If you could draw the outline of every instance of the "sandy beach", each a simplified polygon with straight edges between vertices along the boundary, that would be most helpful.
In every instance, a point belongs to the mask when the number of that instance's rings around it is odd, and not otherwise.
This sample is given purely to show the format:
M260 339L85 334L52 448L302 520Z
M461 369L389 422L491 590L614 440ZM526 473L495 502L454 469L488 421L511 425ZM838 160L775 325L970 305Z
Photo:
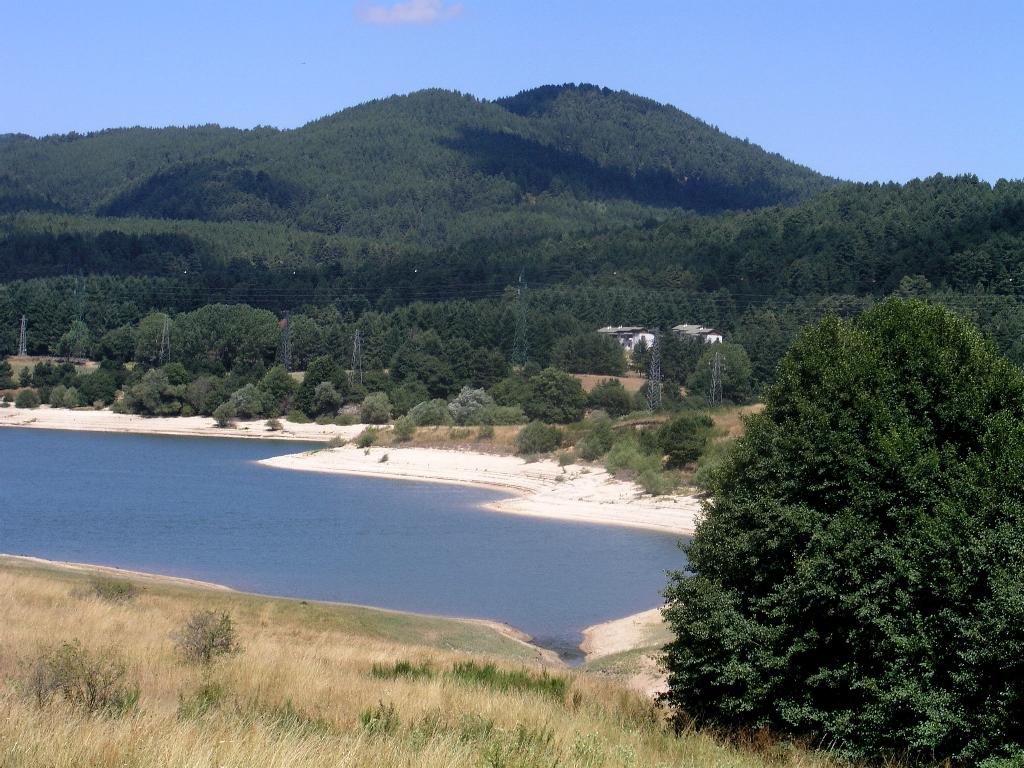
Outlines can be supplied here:
M365 425L339 426L335 425L297 424L282 420L283 429L275 432L267 428L265 420L243 421L229 427L218 427L213 419L208 417L147 417L131 414L120 414L107 410L74 410L42 406L34 409L0 408L0 426L55 429L60 430L181 436L274 439L278 440L326 442L336 437L350 439L362 431Z
M261 461L263 465L284 469L357 475L395 479L449 483L502 489L514 493L514 497L486 505L489 509L500 512L568 521L639 528L680 535L692 535L700 509L700 500L693 496L649 497L634 483L617 480L601 468L572 465L562 467L550 460L527 462L519 457L440 449L379 447L368 449L346 446L268 458Z
M569 521L639 528L679 535L692 535L700 509L700 500L690 495L649 497L636 484L615 479L600 467L561 466L550 460L528 463L519 457L430 448L375 447L367 451L350 446L289 454L263 460L263 465L283 469L360 475L371 477L456 484L503 489L515 496L487 506L494 511ZM35 409L0 408L0 426L134 434L326 442L334 438L353 439L366 425L347 426L283 423L283 430L270 431L263 420L244 422L223 429L208 417L145 417L108 411L55 409L45 406Z

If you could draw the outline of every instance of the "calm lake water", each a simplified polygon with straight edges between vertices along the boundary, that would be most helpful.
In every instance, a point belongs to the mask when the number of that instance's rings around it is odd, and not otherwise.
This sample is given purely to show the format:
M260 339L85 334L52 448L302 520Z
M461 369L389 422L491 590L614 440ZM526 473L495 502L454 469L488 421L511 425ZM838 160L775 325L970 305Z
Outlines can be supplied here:
M685 562L673 536L619 528L541 520L482 511L478 505L501 497L500 493L460 487L278 470L254 464L257 459L302 450L302 445L241 440L114 435L0 428L0 552L106 565L211 581L258 593L363 604L425 613L495 619L523 629L539 643L571 657L585 626L659 605L666 570L680 568Z

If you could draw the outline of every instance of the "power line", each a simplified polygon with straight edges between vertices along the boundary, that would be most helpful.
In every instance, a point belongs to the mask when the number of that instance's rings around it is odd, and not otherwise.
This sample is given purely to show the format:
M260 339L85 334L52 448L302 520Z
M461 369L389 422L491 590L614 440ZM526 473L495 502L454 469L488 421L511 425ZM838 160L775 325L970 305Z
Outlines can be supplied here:
M528 356L528 348L527 327L528 321L526 299L526 284L524 280L524 270L520 270L516 294L516 306L517 310L516 321L512 352L512 365L525 366Z
M357 378L358 384L362 385L363 381L362 358L362 334L360 329L357 328L353 336L352 363L353 376Z
M23 357L27 356L27 319L25 315L22 315L20 323L20 330L18 346L18 356Z
M162 329L161 340L159 354L159 365L161 366L170 361L171 356L170 335L170 330L171 324L170 317L165 316Z

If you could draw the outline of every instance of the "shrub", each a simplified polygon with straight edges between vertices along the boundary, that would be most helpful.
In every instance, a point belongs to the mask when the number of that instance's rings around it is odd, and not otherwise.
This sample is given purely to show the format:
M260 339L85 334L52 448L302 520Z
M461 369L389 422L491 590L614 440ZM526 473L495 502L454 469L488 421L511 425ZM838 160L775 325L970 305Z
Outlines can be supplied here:
M380 432L378 429L371 427L367 427L359 433L355 440L357 447L362 448L368 448L379 441Z
M326 446L329 448L338 448L342 447L347 444L347 440L343 437L339 436L333 436L327 441Z
M406 442L412 439L416 431L416 424L414 420L408 416L403 416L395 421L392 432L396 441L402 442Z
M276 418L271 418L266 421L266 426L269 431L280 431L284 428L280 420Z
M23 389L17 393L15 400L15 407L21 409L34 409L39 407L41 403L39 395L32 389Z
M558 454L557 458L559 466L564 467L572 465L575 461L575 457L573 451L563 451Z
M476 439L480 441L493 439L495 435L495 431L493 426L489 424L482 426L478 428Z
M265 394L255 385L250 383L237 390L231 395L229 402L234 408L237 416L244 419L257 418L265 414L266 408Z
M179 694L179 702L177 710L177 719L184 721L198 719L220 706L227 696L227 689L219 683L207 681L191 696L187 698Z
M64 407L63 402L66 391L66 387L62 384L58 384L51 389L47 398L48 404L52 407Z
M479 415L488 409L495 407L495 400L482 389L474 389L467 386L463 388L448 406L449 413L456 424L464 426L478 423Z
M586 402L586 396L578 380L565 372L548 367L529 380L528 395L523 405L526 414L532 419L552 423L568 423L577 421L582 417Z
M477 413L476 422L483 425L488 425L495 426L523 424L527 422L527 418L521 406L516 405L514 406L493 406L482 409Z
M173 635L173 639L178 649L186 661L207 664L219 657L240 652L232 620L228 613L213 611L197 611L191 615L182 629Z
M653 496L657 496L669 494L677 487L678 477L675 473L662 471L651 469L645 469L639 473L636 479L637 484L641 486L645 492Z
M386 735L395 731L400 727L400 718L393 703L385 704L381 701L376 708L364 710L360 714L360 722L363 728L371 735Z
M586 461L595 461L605 455L613 445L615 436L611 421L606 414L595 414L587 423L587 432L576 444L576 455Z
M436 426L453 424L453 420L446 401L441 399L435 399L419 403L409 410L407 415L418 426Z
M675 636L666 653L669 681L668 703L680 717L715 726L765 729L831 745L838 751L876 761L963 765L996 764L1024 753L1022 647L1024 548L1024 375L970 325L943 309L916 301L888 299L850 322L831 316L803 334L779 366L763 412L753 417L713 478L703 520L687 549L692 575L674 574L668 588L666 617Z
M213 413L213 417L217 426L223 428L229 426L233 422L237 415L234 405L229 401L222 404L215 409Z
M661 461L659 457L644 453L635 439L626 439L614 444L605 458L605 465L608 472L613 475L635 477L644 472L659 472L661 468Z
M122 602L127 602L135 598L139 593L139 588L131 581L106 577L100 577L90 581L90 590L93 595L104 600L117 603Z
M593 388L587 397L588 407L596 409L600 409L615 417L622 416L630 412L633 406L633 398L619 381L609 379L600 382Z
M306 424L311 423L311 419L304 413L298 410L290 410L286 416L286 420L292 423L299 424Z
M91 652L77 641L50 648L42 648L29 668L25 689L40 706L45 706L57 695L72 706L93 713L120 715L135 709L139 698L139 688L127 682L127 665L119 655L112 651Z
M343 402L343 398L338 392L333 383L328 381L324 381L316 385L313 393L312 402L313 412L320 416L326 416L333 417L341 406Z
M659 428L656 435L657 446L666 457L666 466L670 468L679 468L696 461L703 452L707 444L713 424L712 420L705 414L684 413L674 417Z
M562 435L558 428L535 421L522 428L516 437L516 450L519 455L530 454L550 453L561 445Z
M391 404L387 395L383 392L372 392L365 397L360 409L360 416L363 423L372 424L383 424L388 422L391 416Z

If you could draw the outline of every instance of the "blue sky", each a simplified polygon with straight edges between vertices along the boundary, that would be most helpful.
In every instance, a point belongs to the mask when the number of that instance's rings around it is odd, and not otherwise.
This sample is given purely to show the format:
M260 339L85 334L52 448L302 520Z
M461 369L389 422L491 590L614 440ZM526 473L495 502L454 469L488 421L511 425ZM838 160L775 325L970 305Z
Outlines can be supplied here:
M438 85L492 99L545 83L590 82L666 101L723 129L828 174L856 180L905 180L937 173L973 172L988 180L1024 177L1024 0L844 2L837 0L587 2L580 0L501 2L494 0L295 0L284 2L105 0L8 0L2 4L5 34L0 56L0 131L39 135L119 126L215 123L244 127L265 124L288 128L372 98Z

